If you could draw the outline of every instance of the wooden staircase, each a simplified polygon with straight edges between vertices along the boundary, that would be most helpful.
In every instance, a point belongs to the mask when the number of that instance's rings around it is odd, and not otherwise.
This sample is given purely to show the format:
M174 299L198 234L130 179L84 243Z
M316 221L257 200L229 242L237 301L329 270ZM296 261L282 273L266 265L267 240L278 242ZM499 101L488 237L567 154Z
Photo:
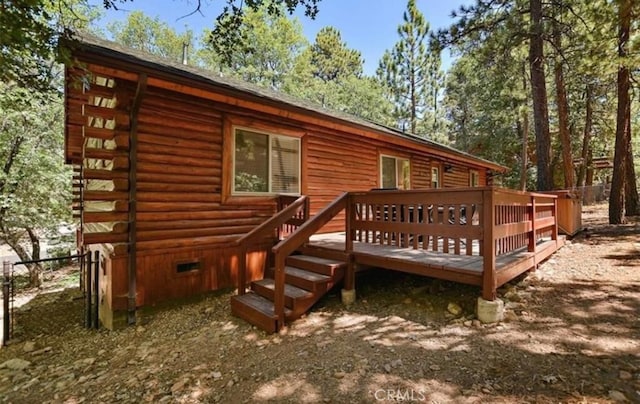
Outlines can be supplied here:
M270 333L277 332L283 328L286 322L299 318L305 313L324 295L338 283L344 279L345 289L353 288L353 265L347 265L351 261L348 254L306 245L310 237L317 232L334 217L346 208L348 193L344 193L310 219L309 214L309 203L306 195L287 200L281 205L278 212L250 232L238 239L236 244L241 249L238 272L238 294L230 299L232 314L253 324ZM264 279L252 282L247 293L246 270L247 254L249 247L267 236L272 236L277 229L278 236L275 246L267 253L272 254L274 266L266 271Z
M288 256L285 260L284 272L285 276L284 294L285 310L285 321L292 321L299 318L304 314L324 295L343 279L347 263L341 260L336 260L322 257L320 252L308 248L301 254ZM252 282L248 293L236 295L231 298L231 306L232 314L249 322L269 333L273 333L282 328L283 324L278 324L278 317L275 312L274 306L275 294L275 268L270 268L266 271L264 279Z

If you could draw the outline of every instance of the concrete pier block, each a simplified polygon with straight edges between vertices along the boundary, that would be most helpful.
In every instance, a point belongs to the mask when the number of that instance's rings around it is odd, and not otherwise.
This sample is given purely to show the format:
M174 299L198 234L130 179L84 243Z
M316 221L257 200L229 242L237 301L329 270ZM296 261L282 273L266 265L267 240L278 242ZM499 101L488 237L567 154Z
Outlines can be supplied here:
M341 291L341 295L342 303L347 306L348 306L354 303L356 299L356 293L355 289L349 290L342 289Z
M504 317L504 303L502 300L498 299L492 301L484 300L483 298L479 297L477 301L477 316L479 320L483 323L494 323L502 321Z

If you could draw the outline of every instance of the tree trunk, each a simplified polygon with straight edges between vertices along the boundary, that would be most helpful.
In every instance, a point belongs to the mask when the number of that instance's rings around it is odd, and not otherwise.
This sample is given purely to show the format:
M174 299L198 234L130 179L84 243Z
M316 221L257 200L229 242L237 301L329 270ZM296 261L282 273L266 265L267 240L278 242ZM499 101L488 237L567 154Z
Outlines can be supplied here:
M39 259L39 244L37 252L38 258L33 258L28 252L20 243L21 235L13 233L7 233L5 230L4 234L3 241L7 243L18 256L21 261L31 261L34 259ZM26 266L29 272L29 287L39 287L41 284L41 278L42 268L41 264L27 264Z
M564 185L565 189L573 189L575 185L574 178L574 173L569 124L569 108L563 71L561 54L557 54L554 66L554 75L556 91L556 100L558 112L558 117L559 137L562 155L562 164L564 175ZM562 45L562 38L558 21L554 21L553 26L553 33L556 50L559 53Z
M32 249L31 256L31 260L39 260L41 257L40 242L39 238L32 228L27 227L25 229L29 237ZM35 264L31 266L28 266L30 278L30 282L31 286L40 286L41 282L41 278L42 268L40 264Z
M621 64L618 69L617 80L617 95L618 100L616 126L616 134L613 172L609 203L609 224L620 224L625 222L625 187L627 160L629 155L630 139L630 100L629 90L630 86L630 73L628 68L625 64L627 55L627 49L630 32L631 10L632 0L619 0L618 5L619 26L618 33L618 54Z
M585 182L585 186L583 194L583 200L585 204L591 204L595 202L595 192L593 188L594 171L592 163L593 158L591 149L589 149L587 154L586 167ZM604 189L602 191L604 194Z
M521 136L522 140L521 163L520 184L520 188L522 191L526 191L527 185L527 177L528 155L529 120L529 117L525 102L521 112L522 118L522 129ZM523 61L522 72L522 83L524 92L527 93L527 82L526 65ZM521 124L519 120L517 124Z
M627 216L636 216L640 215L640 204L638 192L633 157L632 146L630 142L628 150L628 155L626 161L626 169L625 192L625 207ZM631 140L631 136L629 136L629 141Z
M537 175L537 190L542 191L552 190L553 184L551 166L551 148L547 99L544 66L543 38L542 17L542 4L541 0L530 0L531 28L531 33L529 47L529 61L531 73L531 85L533 104L535 134L536 138Z
M591 133L593 118L592 91L591 84L587 84L586 87L585 101L586 105L585 122L583 137L581 156L581 164L578 173L577 186L584 186L587 168L589 147L591 137Z

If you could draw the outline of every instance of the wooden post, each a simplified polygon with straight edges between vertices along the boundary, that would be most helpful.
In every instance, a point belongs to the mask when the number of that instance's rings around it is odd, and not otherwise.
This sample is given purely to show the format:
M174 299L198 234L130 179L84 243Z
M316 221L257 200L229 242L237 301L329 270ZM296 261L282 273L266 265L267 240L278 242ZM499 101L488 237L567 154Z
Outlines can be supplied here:
M346 197L345 214L345 252L349 254L353 253L353 243L355 236L353 225L355 222L355 210L353 204L353 199L350 194Z
M274 292L274 310L276 317L277 315L276 331L279 331L285 324L284 310L285 306L284 302L285 300L284 292L285 276L285 255L278 252L275 257L275 270L274 279L275 283Z
M129 202L128 221L129 225L128 240L129 247L128 264L128 291L127 318L128 324L135 324L136 320L137 290L137 274L136 270L137 262L137 228L136 224L137 202L137 193L138 139L137 131L138 129L138 117L147 85L147 74L141 73L138 78L138 84L131 109L130 114L130 127L129 166L129 173L128 177L129 183Z
M496 252L494 235L495 219L496 219L494 201L494 189L488 189L483 191L483 222L484 226L483 233L483 277L482 298L489 301L495 300L496 296Z
M556 241L556 245L557 244L558 236L558 198L557 196L554 200L553 214L554 220L554 225L552 233L552 240Z
M353 199L350 194L346 199L345 226L346 232L345 247L345 251L348 255L348 259L344 282L344 290L350 291L354 289L355 285L355 263L353 257L353 243L355 236L353 225L356 219L355 211L355 207L353 203Z
M535 252L536 248L536 204L535 196L533 194L531 198L530 223L531 221L531 232L529 233L528 248L528 252Z
M237 295L244 295L246 291L246 264L248 249L245 245L241 245L239 249L238 256L238 262L237 285Z

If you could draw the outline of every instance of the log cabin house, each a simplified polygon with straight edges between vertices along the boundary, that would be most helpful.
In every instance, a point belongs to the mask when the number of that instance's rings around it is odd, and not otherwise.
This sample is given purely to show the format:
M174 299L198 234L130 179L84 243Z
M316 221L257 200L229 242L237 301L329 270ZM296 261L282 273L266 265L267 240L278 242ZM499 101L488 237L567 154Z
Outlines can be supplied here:
M361 265L374 265L482 286L484 299L494 299L496 287L531 267L541 258L535 251L543 236L553 238L553 198L490 188L494 174L506 171L505 167L424 139L279 93L194 67L175 63L90 36L81 36L72 44L73 63L66 66L66 97L65 162L74 166L74 211L80 222L78 245L81 251L101 251L96 288L99 292L99 313L102 324L110 328L134 322L137 309L214 290L241 285L231 303L233 313L272 333L304 312L335 284L344 281L345 291L354 290L354 271ZM384 259L357 249L382 247ZM495 269L501 260L509 265L504 276ZM519 254L520 260L505 259L499 252ZM321 234L342 234L342 239L322 238ZM504 227L487 226L490 221L502 220ZM429 254L437 261L419 261ZM531 218L540 216L541 225ZM503 209L494 205L503 200Z

